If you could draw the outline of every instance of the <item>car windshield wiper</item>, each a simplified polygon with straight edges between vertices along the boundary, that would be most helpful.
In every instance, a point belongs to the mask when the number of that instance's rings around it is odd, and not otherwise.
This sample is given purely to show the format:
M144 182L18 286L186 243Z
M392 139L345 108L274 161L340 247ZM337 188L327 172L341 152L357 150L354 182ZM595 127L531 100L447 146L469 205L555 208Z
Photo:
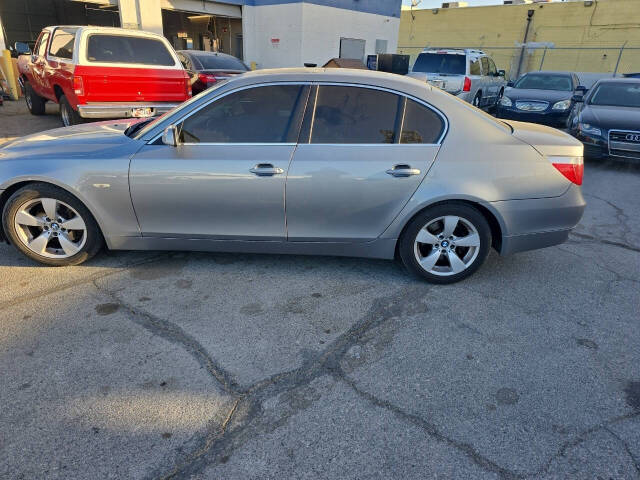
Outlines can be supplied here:
M140 129L144 126L148 124L152 119L152 118L145 120L131 125L125 129L124 134L130 137L131 137Z

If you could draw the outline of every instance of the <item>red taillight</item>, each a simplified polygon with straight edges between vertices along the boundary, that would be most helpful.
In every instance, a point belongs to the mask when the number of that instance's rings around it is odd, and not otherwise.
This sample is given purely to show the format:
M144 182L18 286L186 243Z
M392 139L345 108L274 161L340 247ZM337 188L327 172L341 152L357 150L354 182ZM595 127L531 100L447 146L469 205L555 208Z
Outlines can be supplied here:
M191 97L192 95L192 91L191 80L188 75L187 77L186 75L185 82L185 93L187 97Z
M73 79L73 85L74 93L78 96L84 96L84 91L83 78L80 76L74 76Z
M553 166L568 179L568 180L577 185L582 185L583 181L584 168L583 157L550 157Z
M471 80L470 78L465 76L464 80L463 89L464 92L469 92L471 88Z
M198 75L199 80L204 83L207 84L212 84L217 82L217 77L211 74L202 74L202 73Z

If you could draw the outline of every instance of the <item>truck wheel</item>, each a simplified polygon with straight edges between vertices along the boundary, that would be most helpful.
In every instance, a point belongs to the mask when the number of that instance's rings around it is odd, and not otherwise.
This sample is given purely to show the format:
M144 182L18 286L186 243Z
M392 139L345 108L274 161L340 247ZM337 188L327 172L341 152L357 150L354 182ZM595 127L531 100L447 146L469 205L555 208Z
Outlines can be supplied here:
M31 114L36 115L41 115L45 114L45 104L46 100L36 94L30 84L26 82L25 87L25 100L28 108Z
M84 123L84 119L73 109L66 96L62 95L59 100L60 110L60 114L62 123L65 127L79 124Z

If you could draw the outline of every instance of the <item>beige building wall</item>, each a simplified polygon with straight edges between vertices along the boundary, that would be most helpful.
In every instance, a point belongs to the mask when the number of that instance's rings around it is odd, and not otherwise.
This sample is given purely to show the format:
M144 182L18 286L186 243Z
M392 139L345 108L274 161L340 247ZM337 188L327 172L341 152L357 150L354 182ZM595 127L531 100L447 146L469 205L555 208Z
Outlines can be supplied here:
M596 0L586 2L582 1L442 9L402 10L397 53L411 54L413 60L424 46L443 47L471 47L482 48L493 56L499 68L516 73L522 51L517 45L522 44L526 30L528 11L533 10L527 42L548 43L551 48L526 49L523 55L521 73L539 69L544 54L543 70L569 70L585 72L614 72L621 47L626 44L621 57L618 72L626 73L640 71L640 0ZM570 46L583 48L571 50Z

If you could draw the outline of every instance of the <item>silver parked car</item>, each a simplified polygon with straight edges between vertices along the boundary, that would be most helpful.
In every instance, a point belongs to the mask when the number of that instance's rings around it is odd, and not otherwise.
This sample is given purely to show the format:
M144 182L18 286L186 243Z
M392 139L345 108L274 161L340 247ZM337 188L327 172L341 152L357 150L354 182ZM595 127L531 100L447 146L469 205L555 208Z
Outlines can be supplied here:
M77 265L97 253L105 242L109 249L222 251L338 255L393 259L397 253L409 270L435 283L451 283L476 272L492 247L505 254L562 243L581 218L585 204L581 191L583 144L560 131L533 124L498 121L470 105L425 84L403 76L358 70L287 69L246 73L209 90L155 120L106 122L53 130L29 136L0 149L0 204L4 237L28 257L48 265Z
M471 49L437 49L429 48L422 51L417 58L409 74L410 77L425 81L472 104L477 107L492 107L498 104L504 93L506 83L504 70L498 70L492 58L482 51Z

